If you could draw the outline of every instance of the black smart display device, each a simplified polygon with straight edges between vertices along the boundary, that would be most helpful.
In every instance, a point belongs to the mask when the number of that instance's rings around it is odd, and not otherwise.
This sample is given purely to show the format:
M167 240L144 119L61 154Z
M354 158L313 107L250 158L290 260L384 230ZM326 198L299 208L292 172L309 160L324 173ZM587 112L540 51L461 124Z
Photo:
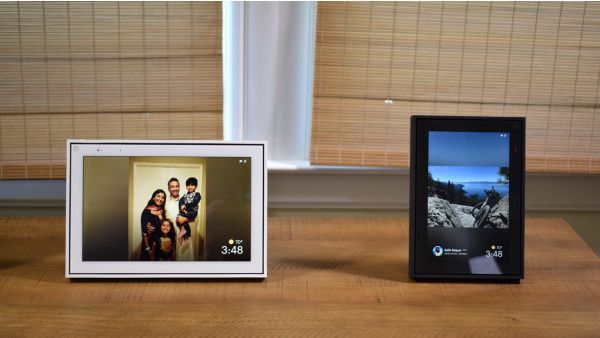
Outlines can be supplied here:
M525 156L525 119L513 117L465 117L411 116L410 212L409 275L415 280L438 279L461 279L518 281L524 277L524 178Z

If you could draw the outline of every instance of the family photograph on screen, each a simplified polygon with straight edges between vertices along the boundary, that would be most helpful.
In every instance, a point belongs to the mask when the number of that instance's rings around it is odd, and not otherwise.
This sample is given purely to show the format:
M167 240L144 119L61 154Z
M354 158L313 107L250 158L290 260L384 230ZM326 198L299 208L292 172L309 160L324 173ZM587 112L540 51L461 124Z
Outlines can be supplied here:
M205 232L205 203L200 203L206 198L205 183L206 158L190 158L132 157L130 161L129 180L131 191L129 202L130 206L130 227L132 236L130 246L130 260L155 261L187 261L202 260L203 256Z
M200 261L248 261L251 256L251 205L250 201L251 185L251 163L249 158L162 156L85 156L84 160L83 223L83 261L142 261L153 262L170 261L177 262Z

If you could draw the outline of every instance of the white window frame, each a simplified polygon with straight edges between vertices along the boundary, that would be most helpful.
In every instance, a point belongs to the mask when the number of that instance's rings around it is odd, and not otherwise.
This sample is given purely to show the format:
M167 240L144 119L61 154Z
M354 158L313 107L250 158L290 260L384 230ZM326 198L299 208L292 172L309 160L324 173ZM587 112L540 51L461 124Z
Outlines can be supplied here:
M223 2L223 138L228 141L243 140L266 140L269 145L269 168L280 169L293 169L309 167L314 69L314 58L316 27L316 2Z

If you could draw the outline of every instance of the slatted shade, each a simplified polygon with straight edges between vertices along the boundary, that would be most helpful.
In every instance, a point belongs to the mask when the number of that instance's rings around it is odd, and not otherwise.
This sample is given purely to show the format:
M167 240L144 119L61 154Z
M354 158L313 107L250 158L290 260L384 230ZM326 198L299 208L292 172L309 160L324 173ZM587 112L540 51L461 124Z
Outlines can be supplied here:
M320 2L318 6L311 153L311 162L315 164L408 167L409 139L409 119L412 114L471 116L527 116L527 172L600 173L600 112L598 108L600 61L600 2Z
M0 9L0 179L48 179L65 178L66 138L131 139L222 139L221 3L217 2L2 2Z

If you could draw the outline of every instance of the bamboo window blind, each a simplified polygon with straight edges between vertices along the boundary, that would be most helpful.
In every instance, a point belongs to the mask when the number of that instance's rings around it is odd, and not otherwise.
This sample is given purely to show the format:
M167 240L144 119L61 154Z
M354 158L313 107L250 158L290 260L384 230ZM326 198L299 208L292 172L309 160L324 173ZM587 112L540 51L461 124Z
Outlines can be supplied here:
M311 153L311 162L315 164L408 167L410 114L437 115L527 116L527 172L600 173L600 111L599 107L600 39L600 2L387 2L320 2L318 6Z
M66 138L112 139L222 139L221 3L215 2L3 2L0 8L0 179L59 179L65 177Z

